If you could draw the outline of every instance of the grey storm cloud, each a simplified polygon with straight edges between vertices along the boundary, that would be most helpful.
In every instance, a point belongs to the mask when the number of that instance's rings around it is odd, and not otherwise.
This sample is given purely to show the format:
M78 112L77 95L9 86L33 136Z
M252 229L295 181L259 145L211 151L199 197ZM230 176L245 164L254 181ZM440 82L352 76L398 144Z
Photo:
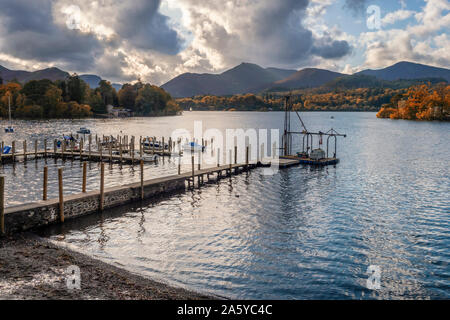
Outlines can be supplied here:
M20 0L10 1L0 0L0 51L25 60L30 59L46 62L51 62L60 61L70 66L83 67L90 67L94 62L94 56L102 52L102 46L95 37L89 34L83 34L74 30L64 29L54 23L52 15L52 0L32 0L34 1Z
M178 53L183 43L177 32L169 26L167 17L159 13L160 0L142 0L130 1L104 0L100 2L100 6L94 9L90 0L77 0L73 1L59 0L0 0L0 51L21 59L52 63L56 63L62 67L82 71L96 68L97 63L104 65L103 61L110 60L110 51L123 47L133 49L152 50L166 54L173 55ZM114 37L101 39L93 32L83 32L76 28L68 28L61 9L70 6L77 6L93 26L104 24L114 32ZM115 59L126 65L125 59Z
M181 49L183 42L176 31L171 28L168 23L168 18L158 12L161 0L140 0L138 1L130 1L130 5L126 6L118 14L114 28L116 32L134 46L141 49L151 49L168 54L177 54Z
M218 52L224 53L224 60L229 64L238 63L244 60L263 64L294 65L301 63L306 63L314 56L319 56L326 59L333 59L343 57L351 51L349 44L345 41L336 41L328 37L316 38L311 31L304 26L302 22L305 18L306 10L311 1L307 0L284 0L280 1L266 0L232 0L225 2L221 0L211 0L200 3L195 0L179 0L186 4L190 11L191 24L190 28L195 31L195 35L208 47L213 48ZM217 20L217 15L224 18Z

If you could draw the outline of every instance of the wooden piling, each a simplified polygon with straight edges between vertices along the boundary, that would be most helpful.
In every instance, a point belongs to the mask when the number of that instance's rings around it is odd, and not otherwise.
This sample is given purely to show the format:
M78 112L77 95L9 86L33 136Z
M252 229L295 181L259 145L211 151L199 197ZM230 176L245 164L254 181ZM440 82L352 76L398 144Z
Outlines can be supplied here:
M218 150L217 153L217 167L220 167L220 148L216 149Z
M141 200L145 199L144 198L144 160L140 160L140 175L141 191Z
M237 164L237 146L235 146L234 149L234 163Z
M27 142L25 139L23 142L23 151L24 161L28 160L27 159Z
M5 226L4 215L5 203L4 192L5 182L5 178L4 176L0 176L0 231L3 236L5 233Z
M12 160L14 164L15 161L15 141L12 141Z
M198 169L200 172L201 168L201 151L199 151L198 154Z
M91 157L91 148L92 140L92 136L90 133L88 140L89 138L88 153L88 158L90 161Z
M249 161L249 148L247 145L246 150L246 168L248 171Z
M43 201L46 201L47 199L48 180L48 168L46 165L44 168L43 186Z
M105 169L103 161L101 164L101 172L100 189L100 199L99 210L102 211L104 210L104 175Z
M86 193L87 177L87 162L83 162L83 169L82 186L82 193Z
M192 167L192 178L193 186L194 188L195 180L195 159L193 155L192 155L191 159Z
M80 141L79 148L80 160L81 162L83 158L83 154L84 142L83 137Z
M178 175L181 175L181 157L178 157Z
M63 224L64 222L64 205L63 186L63 168L59 168L58 171L58 177L59 195L59 212L60 220Z

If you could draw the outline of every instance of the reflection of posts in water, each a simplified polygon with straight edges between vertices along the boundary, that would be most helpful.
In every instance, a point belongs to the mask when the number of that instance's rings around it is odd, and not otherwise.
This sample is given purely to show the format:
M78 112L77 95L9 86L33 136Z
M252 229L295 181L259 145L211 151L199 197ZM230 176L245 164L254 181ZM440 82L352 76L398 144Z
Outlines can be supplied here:
M141 160L140 163L140 172L141 178L140 176L141 184L141 200L145 199L144 198L144 160Z
M45 201L47 200L47 196L48 180L48 168L46 165L44 168L43 189L43 201Z
M105 171L104 164L102 161L101 165L101 169L100 186L100 201L99 210L102 211L104 210L104 173Z
M23 142L23 151L24 161L28 160L27 159L27 143L25 139Z

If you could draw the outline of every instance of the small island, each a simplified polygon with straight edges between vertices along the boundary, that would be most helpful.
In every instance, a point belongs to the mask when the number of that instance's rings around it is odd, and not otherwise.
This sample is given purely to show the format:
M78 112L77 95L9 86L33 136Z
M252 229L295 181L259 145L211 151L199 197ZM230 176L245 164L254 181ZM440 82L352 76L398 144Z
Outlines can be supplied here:
M399 94L392 97L390 103L383 105L377 115L378 118L402 119L409 120L413 120L430 121L435 120L446 121L450 121L450 85L444 84L440 84L433 86L429 84L423 84L421 85L411 87L405 94Z

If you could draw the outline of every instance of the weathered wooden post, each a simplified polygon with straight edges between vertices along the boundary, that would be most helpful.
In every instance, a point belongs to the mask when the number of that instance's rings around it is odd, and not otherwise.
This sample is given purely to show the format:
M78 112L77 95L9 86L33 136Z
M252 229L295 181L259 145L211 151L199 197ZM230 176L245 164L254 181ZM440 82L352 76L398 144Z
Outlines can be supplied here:
M43 200L46 201L47 199L48 180L48 168L46 165L44 168L44 172L43 189Z
M156 141L156 137L153 137L153 138L152 142L153 140L152 147L152 153L155 154L155 147Z
M14 141L13 140L11 148L12 150L12 154L13 164L16 160L16 142Z
M83 162L83 169L82 186L82 193L86 193L87 177L87 162Z
M141 200L145 199L144 198L144 160L141 159L140 162L140 174L141 190Z
M165 154L165 140L163 135L162 139L162 143L161 147L163 158Z
M123 159L123 155L122 142L121 144L120 142L119 147L120 162L122 165Z
M12 160L14 164L15 161L15 141L12 141Z
M58 171L58 176L59 194L59 212L60 220L63 224L64 220L64 205L63 186L63 168L59 168Z
M109 154L111 165L113 160L112 157L112 145L110 142L109 147Z
M237 146L235 146L234 149L234 163L237 164Z
M100 190L100 199L99 210L102 211L104 210L104 175L105 169L103 161L101 164L101 173Z
M4 192L5 182L5 178L4 176L0 176L0 231L3 236L5 233L5 228L4 213L5 203Z
M249 148L247 145L246 150L246 168L248 171L249 163Z
M217 167L220 167L220 148L218 148L217 155Z
M195 159L193 154L191 158L192 168L192 179L193 187L195 187Z
M103 149L102 144L99 144L100 159L100 162L103 162Z
M231 177L232 171L232 151L230 148L229 153L229 171Z
M80 156L80 160L81 162L83 158L83 154L84 142L83 137L80 141L79 149L81 150L79 150Z
M91 148L92 140L92 136L90 133L88 140L89 138L88 153L88 159L90 162L91 158Z
M198 154L198 169L200 172L201 168L201 151L199 151Z
M261 145L261 163L264 159L265 149L265 145L263 142Z
M178 175L181 175L181 157L178 157Z
M23 142L23 151L24 161L28 160L27 159L27 142L25 139Z
M53 149L55 160L57 157L57 140L55 139L54 138L53 147L54 151Z

